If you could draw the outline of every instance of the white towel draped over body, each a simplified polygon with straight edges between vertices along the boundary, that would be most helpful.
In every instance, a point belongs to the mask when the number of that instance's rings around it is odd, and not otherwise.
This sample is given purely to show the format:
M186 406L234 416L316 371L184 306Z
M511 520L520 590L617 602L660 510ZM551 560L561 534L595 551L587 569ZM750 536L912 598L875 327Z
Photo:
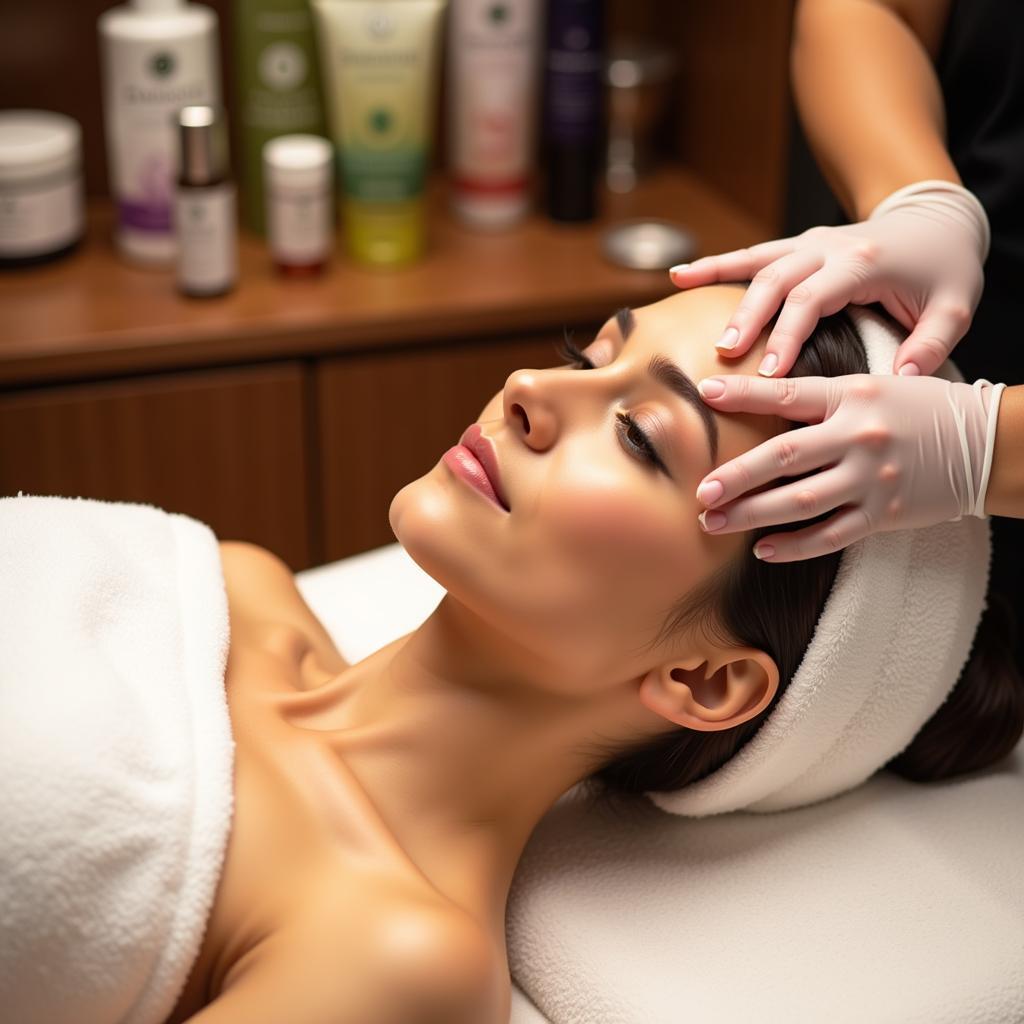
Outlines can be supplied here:
M55 497L19 496L0 500L0 1019L21 1024L157 1024L170 1015L198 954L222 866L232 816L234 748L223 684L229 641L228 609L217 542L209 526L150 506Z

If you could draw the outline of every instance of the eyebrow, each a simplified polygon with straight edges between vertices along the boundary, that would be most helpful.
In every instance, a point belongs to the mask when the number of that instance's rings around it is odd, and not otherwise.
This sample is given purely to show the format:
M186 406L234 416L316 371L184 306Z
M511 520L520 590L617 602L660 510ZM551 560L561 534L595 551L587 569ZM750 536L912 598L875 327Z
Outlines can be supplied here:
M679 366L661 354L654 354L648 365L647 372L657 382L694 408L702 420L713 465L717 464L718 439L718 427L712 411L704 402L692 380ZM632 308L624 307L616 311L614 316L625 344L637 324Z

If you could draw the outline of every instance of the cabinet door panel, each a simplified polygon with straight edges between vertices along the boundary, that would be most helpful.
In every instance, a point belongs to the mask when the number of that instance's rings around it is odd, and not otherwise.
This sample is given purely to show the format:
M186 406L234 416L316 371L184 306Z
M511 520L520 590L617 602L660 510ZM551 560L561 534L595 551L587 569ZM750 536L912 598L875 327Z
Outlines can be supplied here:
M303 404L303 366L295 361L258 367L159 375L145 378L44 388L0 394L0 494L50 494L153 504L168 511L185 513L208 524L220 539L250 540L275 552L296 571L310 566L318 553L311 546L308 527L307 466Z
M391 500L404 485L427 472L478 416L512 371L522 367L543 368L559 364L554 346L562 335L548 334L526 339L503 340L362 355L322 361L318 370L317 391L324 518L325 562L394 542L387 515ZM589 338L600 324L578 329L578 335Z

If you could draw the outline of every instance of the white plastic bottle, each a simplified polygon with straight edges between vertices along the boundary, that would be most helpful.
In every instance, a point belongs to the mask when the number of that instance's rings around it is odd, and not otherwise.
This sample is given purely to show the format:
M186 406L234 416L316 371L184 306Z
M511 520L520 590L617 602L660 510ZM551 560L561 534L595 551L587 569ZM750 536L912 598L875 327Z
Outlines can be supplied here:
M543 9L540 0L452 0L449 24L448 142L452 208L465 223L482 228L503 228L521 219L529 209L536 161L535 126L543 30L541 19Z
M130 259L149 264L172 265L176 249L172 213L178 169L175 115L181 108L192 105L220 105L221 95L216 13L209 7L177 0L136 0L103 12L98 23L104 86L105 125L111 194L117 208L117 239L120 250Z

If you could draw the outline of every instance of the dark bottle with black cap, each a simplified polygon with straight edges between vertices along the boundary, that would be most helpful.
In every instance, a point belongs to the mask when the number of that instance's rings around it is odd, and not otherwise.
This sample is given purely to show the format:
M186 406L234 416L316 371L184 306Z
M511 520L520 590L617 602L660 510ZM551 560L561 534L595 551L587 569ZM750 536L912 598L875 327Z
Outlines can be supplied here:
M229 176L227 142L223 113L221 108L203 105L184 107L176 116L180 143L180 159L174 208L177 245L177 282L181 293L193 297L209 297L225 294L235 286L237 279L237 223L235 186Z
M543 108L543 157L546 173L546 209L551 218L561 221L588 221L595 217L597 210L597 185L602 165L605 112L604 62L605 58L605 0L551 0L548 9Z

